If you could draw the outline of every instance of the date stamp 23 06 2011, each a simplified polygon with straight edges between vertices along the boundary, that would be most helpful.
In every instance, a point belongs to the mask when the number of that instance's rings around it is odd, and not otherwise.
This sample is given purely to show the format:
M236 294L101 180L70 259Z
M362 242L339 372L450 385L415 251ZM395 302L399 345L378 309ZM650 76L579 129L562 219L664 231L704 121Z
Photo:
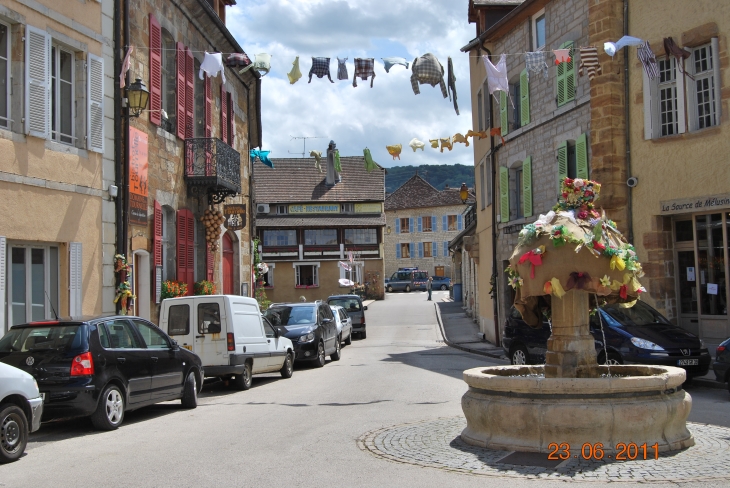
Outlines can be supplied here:
M566 443L550 443L547 448L551 451L548 455L548 460L566 460L572 457L575 458L581 457L587 460L616 459L614 460L659 459L658 443L649 446L645 443L639 445L633 442L627 443L616 443L615 450L615 454L605 454L603 443L584 443L581 447L579 454L571 454L570 444Z

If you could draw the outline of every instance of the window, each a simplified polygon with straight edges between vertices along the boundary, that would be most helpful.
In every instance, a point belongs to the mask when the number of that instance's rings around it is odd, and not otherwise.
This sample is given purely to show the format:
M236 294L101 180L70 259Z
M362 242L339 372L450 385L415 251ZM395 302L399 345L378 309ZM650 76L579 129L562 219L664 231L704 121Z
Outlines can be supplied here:
M447 225L448 223L447 230L450 231L456 231L457 229L457 215L448 215L447 218Z
M334 245L338 245L337 229L317 229L315 230L305 230L305 245L325 245L329 246Z
M218 303L202 303L198 305L198 333L203 334L207 334L220 333L221 331L220 311Z
M713 49L713 45L708 44L692 50L691 65L692 72L695 78L693 82L690 82L691 90L689 100L689 105L692 110L692 129L697 130L712 126L717 125L716 109L715 76Z
M270 323L265 317L262 317L262 320L265 334L267 338L274 338L275 336L275 332L272 325Z
M7 280L9 301L8 308L9 313L8 324L15 325L32 321L50 319L55 316L54 311L60 314L59 303L59 252L56 246L41 247L17 245L9 245L8 256L11 262Z
M167 132L176 133L177 106L177 99L176 95L177 83L176 44L170 33L166 30L162 28L161 72L161 85L162 109L167 113L167 118L162 117L161 125Z
M163 332L153 325L142 321L132 319L132 321L136 326L142 337L145 344L148 349L170 349L170 345Z
M168 310L168 325L167 329L169 335L187 335L190 331L190 306L186 304L184 305L173 305Z
M354 205L351 203L345 203L341 205L341 213L353 213L354 211Z
M521 109L520 84L518 80L517 82L509 85L510 95L514 104L514 108L508 106L507 109L509 111L509 115L510 131L517 129L521 127Z
M514 171L515 190L514 193L514 205L516 209L516 218L520 218L524 216L523 209L523 196L523 168L519 168Z
M176 280L176 253L177 249L175 237L176 236L175 217L175 212L170 206L162 206L162 250L163 280Z
M588 152L587 133L583 133L577 138L575 142L569 141L565 141L559 144L557 158L558 166L557 171L558 175L557 188L559 195L561 191L562 180L566 177L588 179L590 175L590 170L588 162Z
M53 140L67 144L74 144L74 138L73 121L74 93L74 57L73 53L54 44L51 49L51 135Z
M0 23L0 127L10 129L10 43L10 29L8 25Z
M568 140L567 145L567 149L568 169L567 178L576 178L576 150L574 142Z
M288 206L286 205L277 205L276 210L277 215L284 215L288 214Z
M196 58L194 61L194 79L195 121L195 137L200 138L206 137L206 117L205 76L202 81L198 75L200 68L200 63Z
M533 17L532 22L532 39L533 41L532 46L534 51L540 50L545 47L546 39L546 29L545 12L543 8Z
M114 349L140 349L144 348L134 331L132 325L126 320L116 320L107 322L101 326L106 328L106 333L108 334L109 348Z
M658 90L658 108L660 132L661 136L673 135L678 133L678 106L676 68L676 57L662 58L657 61L659 71Z
M318 265L301 265L297 264L299 265L295 265L296 283L296 287L318 286Z
M409 233L410 231L410 218L401 218L398 220L400 231L400 233Z
M482 107L483 103L482 95L482 91L480 90L477 95L477 102L478 124L478 130L483 132L484 128L483 113Z
M265 230L263 233L263 242L264 246L293 246L297 245L296 230Z
M263 282L263 286L267 288L273 288L274 284L274 271L270 264L269 269L266 273L261 276L261 278Z
M423 247L423 256L424 258L433 257L433 243L431 242L424 242L422 243Z
M410 243L399 243L400 249L400 256L404 259L406 259L410 258Z
M377 229L345 229L345 244L351 245L355 244L364 245L373 245L377 244Z
M420 226L419 231L422 232L433 232L433 224L435 220L435 217L431 216L422 216L424 217L419 217L420 221Z

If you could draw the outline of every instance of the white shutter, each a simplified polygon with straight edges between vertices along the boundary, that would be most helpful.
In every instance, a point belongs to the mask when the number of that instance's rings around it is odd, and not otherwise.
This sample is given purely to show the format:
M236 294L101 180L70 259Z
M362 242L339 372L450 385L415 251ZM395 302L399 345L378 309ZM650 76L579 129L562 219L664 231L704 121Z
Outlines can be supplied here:
M713 37L711 40L711 46L713 67L715 108L715 124L720 126L722 118L722 96L721 92L722 86L720 74L721 68L719 42L718 37Z
M69 246L69 315L73 317L82 315L82 243L76 242L71 242Z
M646 70L642 69L643 80L644 128L644 140L651 140L654 136L653 128L654 122L654 108L652 103L653 99L655 82L648 77Z
M51 101L50 92L50 72L51 38L49 34L28 24L26 28L25 55L26 64L25 69L25 132L29 135L47 139L50 135L50 105Z
M88 53L87 70L87 149L99 153L103 153L104 147L104 134L103 130L104 122L104 89L103 91L104 80L103 59Z
M678 133L686 133L686 94L684 68L684 59L677 59L675 66L676 87L677 95L677 101L676 99L677 109ZM681 66L681 72L679 71Z
M7 241L5 237L0 236L0 338L7 329L6 324L6 257Z

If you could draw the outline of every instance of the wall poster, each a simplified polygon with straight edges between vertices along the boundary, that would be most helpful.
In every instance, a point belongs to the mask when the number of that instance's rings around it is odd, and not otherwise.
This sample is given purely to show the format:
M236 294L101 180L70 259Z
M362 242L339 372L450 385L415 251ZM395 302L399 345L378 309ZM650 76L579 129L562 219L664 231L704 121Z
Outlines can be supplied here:
M129 159L129 223L136 224L146 225L148 221L147 211L148 191L148 135L144 132L130 126L129 131L130 150Z

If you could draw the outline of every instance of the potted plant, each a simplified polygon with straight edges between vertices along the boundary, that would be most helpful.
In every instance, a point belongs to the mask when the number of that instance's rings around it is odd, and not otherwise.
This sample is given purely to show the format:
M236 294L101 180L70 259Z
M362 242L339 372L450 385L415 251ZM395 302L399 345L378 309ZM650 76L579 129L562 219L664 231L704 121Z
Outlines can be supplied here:
M181 282L174 280L168 280L162 282L161 299L180 297L187 295L187 283Z
M215 283L207 280L202 280L194 283L194 295L216 295L216 288Z

